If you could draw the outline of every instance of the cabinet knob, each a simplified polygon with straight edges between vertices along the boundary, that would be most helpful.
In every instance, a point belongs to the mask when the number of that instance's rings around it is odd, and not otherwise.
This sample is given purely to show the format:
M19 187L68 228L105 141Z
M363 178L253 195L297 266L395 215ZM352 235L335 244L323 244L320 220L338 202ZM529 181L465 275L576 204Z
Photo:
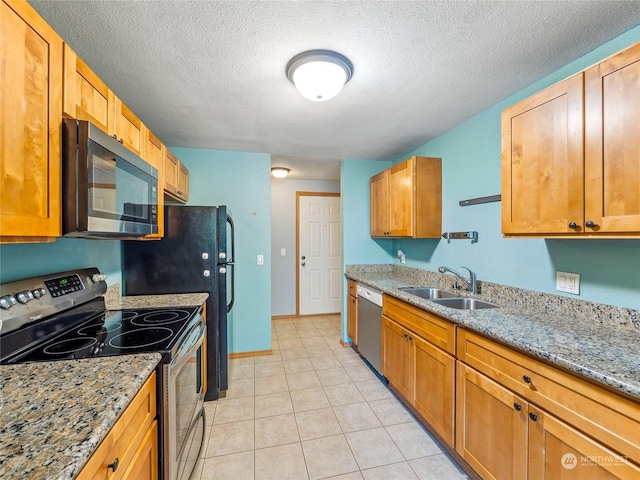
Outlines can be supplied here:
M586 227L589 228L593 228L597 225L592 221L587 221L585 224Z
M408 337L408 338L411 343L413 341L413 337L411 336Z
M107 468L110 469L115 473L117 471L119 464L119 459L117 458L116 457L112 464L107 465Z
M529 413L529 416L532 421L537 421L537 415L533 413Z
M523 381L528 384L530 384L532 381L531 377L530 377L526 375L523 376Z
M574 222L570 222L568 225L569 228L571 229L575 229L577 228L577 224Z
M516 411L520 411L522 410L522 406L520 404L516 403L514 403L514 407Z

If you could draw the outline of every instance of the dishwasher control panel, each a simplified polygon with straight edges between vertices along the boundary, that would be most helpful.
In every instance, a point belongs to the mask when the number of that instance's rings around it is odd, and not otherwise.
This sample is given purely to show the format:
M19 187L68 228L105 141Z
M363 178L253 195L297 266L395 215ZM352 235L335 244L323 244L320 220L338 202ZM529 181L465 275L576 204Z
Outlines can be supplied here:
M373 303L378 306L382 307L382 293L367 287L361 286L363 285L358 285L358 296L367 300Z

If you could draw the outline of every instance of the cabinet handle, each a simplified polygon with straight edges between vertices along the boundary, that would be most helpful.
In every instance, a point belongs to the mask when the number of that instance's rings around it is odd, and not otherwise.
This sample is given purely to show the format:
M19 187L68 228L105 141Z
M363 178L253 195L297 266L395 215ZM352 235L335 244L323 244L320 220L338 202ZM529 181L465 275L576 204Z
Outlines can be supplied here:
M589 228L594 228L596 226L594 222L592 221L587 221L585 224L586 227Z
M113 469L111 470L115 473L117 471L119 464L119 458L116 457L112 464L107 465L107 469Z
M532 380L529 376L525 375L523 377L523 381L528 384L529 384L533 381Z
M537 415L533 413L529 413L529 416L532 421L537 421Z
M517 403L514 403L514 407L516 411L521 411L522 409L521 405Z
M412 342L413 341L413 337L409 336L409 341Z
M123 144L123 138L121 138L117 141L119 141L119 143Z
M405 339L408 338L408 334L405 333L403 334Z
M571 229L575 229L577 228L577 224L574 222L570 222L568 225L569 228Z

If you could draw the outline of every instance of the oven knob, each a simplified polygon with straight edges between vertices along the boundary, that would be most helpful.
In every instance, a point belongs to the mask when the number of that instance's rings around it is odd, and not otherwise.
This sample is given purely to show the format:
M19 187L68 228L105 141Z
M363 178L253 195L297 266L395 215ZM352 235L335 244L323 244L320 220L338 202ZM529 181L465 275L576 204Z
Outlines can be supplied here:
M32 290L32 294L35 299L39 299L40 298L45 294L45 290L42 288L39 288Z
M97 283L101 281L105 281L107 277L106 274L102 273L97 273L92 276L92 281L95 283Z
M26 291L19 292L16 297L19 302L25 304L34 299L34 297L31 291L25 290Z
M5 295L7 296L0 297L0 308L4 309L8 309L10 308L17 303L16 298L12 295Z

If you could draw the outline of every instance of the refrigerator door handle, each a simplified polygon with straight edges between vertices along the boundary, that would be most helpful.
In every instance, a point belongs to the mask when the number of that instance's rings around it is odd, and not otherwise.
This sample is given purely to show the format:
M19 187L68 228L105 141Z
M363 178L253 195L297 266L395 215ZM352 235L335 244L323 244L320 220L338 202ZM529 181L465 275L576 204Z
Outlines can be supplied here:
M227 305L227 313L229 313L233 307L235 299L235 270L234 266L235 258L235 228L234 223L231 216L227 212L227 216L226 220L229 225L230 229L231 242L230 251L230 256L228 259L227 263L231 269L230 276L231 274L231 296L229 301Z
M230 253L228 260L228 262L233 263L235 259L235 230L234 223L230 215L228 213L227 215L227 219L226 220L230 227L231 240Z
M227 313L229 313L233 307L233 306L235 299L235 272L234 263L232 262L231 261L228 265L230 269L231 281L231 296L229 301L227 305Z

